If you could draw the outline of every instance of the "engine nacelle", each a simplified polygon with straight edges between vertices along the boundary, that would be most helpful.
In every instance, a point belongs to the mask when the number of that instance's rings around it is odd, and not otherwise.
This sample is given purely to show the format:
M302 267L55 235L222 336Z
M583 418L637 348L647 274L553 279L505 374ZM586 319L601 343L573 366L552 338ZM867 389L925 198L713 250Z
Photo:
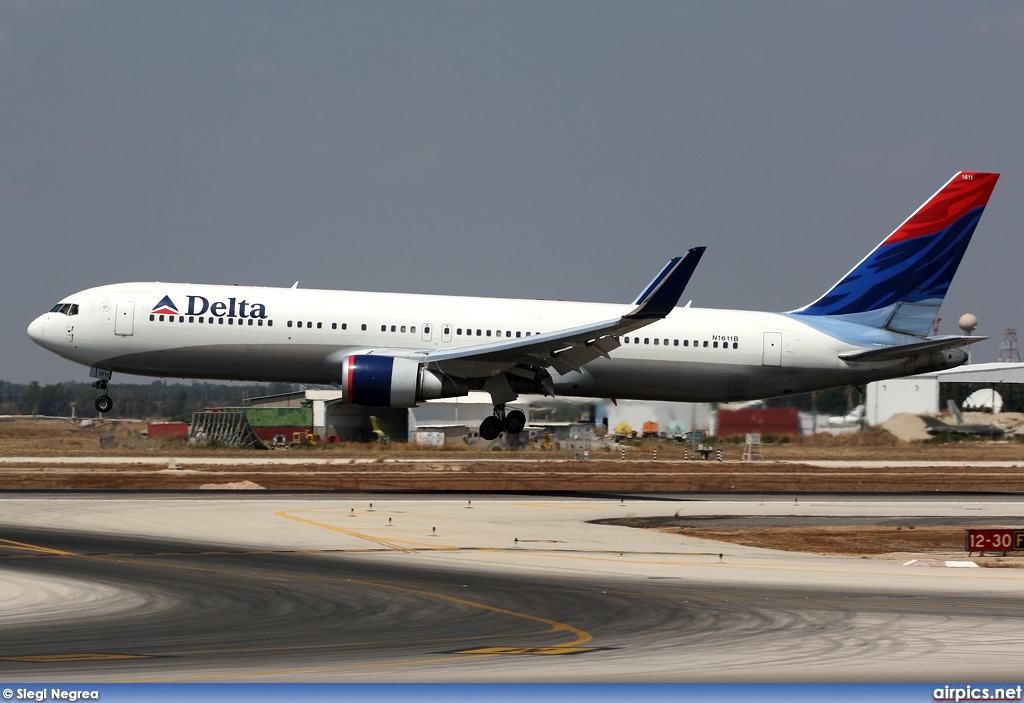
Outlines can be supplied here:
M367 354L346 356L340 366L344 402L361 406L405 408L416 406L418 402L448 397L468 395L468 383L463 379L452 379L433 370L423 368L419 362L406 358Z

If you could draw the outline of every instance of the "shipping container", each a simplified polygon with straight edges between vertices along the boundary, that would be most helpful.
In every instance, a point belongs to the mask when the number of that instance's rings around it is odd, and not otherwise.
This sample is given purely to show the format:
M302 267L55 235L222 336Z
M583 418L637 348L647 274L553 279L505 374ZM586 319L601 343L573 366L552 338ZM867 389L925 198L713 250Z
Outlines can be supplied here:
M717 433L718 437L737 436L742 436L748 433L759 433L763 435L791 435L795 436L800 434L800 421L798 409L790 407L779 408L748 408L736 410L719 409L717 416Z

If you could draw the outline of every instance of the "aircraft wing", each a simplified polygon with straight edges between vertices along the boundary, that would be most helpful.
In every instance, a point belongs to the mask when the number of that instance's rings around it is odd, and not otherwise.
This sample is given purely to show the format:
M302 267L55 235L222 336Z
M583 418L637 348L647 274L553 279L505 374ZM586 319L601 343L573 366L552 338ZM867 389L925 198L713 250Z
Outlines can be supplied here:
M983 336L961 336L952 335L932 338L920 342L902 345L881 347L864 351L856 351L839 354L839 358L846 361L859 362L873 362L898 360L924 352L931 352L953 347L958 347L979 342L988 338Z
M555 368L560 374L579 369L585 364L601 356L606 356L621 344L617 337L640 328L665 317L676 305L704 252L706 247L696 247L689 250L685 256L672 258L634 302L634 308L617 318L595 322L580 326L531 336L427 353L421 360L457 375L486 375L520 364Z

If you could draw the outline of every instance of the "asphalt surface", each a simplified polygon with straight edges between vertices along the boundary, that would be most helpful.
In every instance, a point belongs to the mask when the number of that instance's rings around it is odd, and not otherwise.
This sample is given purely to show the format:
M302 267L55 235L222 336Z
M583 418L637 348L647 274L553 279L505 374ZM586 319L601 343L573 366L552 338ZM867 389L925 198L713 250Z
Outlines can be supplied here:
M793 512L791 505L736 501L721 503L542 498L449 500L438 498L294 497L98 499L18 496L0 503L0 681L617 681L1016 680L1024 614L1024 575L1017 570L917 568L890 561L792 555L585 522L596 517L687 513ZM805 505L808 512L1020 513L1020 506L1003 502Z

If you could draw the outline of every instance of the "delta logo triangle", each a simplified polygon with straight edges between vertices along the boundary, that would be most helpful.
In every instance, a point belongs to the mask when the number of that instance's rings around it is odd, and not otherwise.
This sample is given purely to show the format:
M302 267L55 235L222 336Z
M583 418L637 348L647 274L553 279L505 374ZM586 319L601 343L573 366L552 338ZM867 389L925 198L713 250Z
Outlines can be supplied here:
M165 295L152 310L152 313L157 314L166 314L175 315L180 314L176 306L167 294Z

